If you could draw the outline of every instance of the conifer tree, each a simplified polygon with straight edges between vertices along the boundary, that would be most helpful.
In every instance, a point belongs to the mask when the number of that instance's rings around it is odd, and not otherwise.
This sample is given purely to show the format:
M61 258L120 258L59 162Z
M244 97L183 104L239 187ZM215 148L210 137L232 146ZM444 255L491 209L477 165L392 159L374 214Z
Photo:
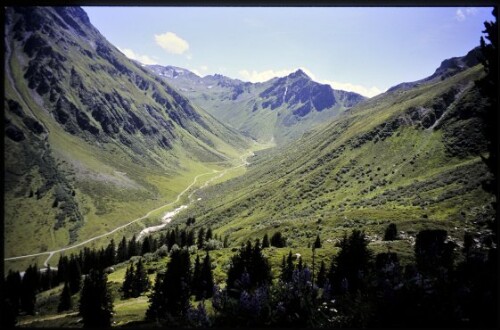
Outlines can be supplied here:
M202 249L204 245L205 239L205 231L203 227L201 228L200 228L198 232L198 236L197 243L198 249Z
M67 256L61 255L59 259L57 269L58 267L57 278L57 279L59 283L64 282L69 280L68 268L69 266L69 260Z
M39 283L39 273L38 268L35 263L35 265L31 265L27 268L23 277L22 276L21 295L20 299L21 307L27 314L34 315L35 311L36 295L38 291Z
M264 248L268 248L270 246L269 237L268 239L268 234L266 233L263 238L262 245L263 250Z
M389 224L385 231L384 236L384 241L390 241L397 240L397 229L396 224L392 223L390 224Z
M297 267L297 268L299 272L302 271L303 267L304 269L303 265L303 261L301 257L299 257L299 261Z
M213 235L211 227L209 227L206 233L205 241L208 241L213 238Z
M259 246L257 244L253 249L250 241L247 241L246 246L242 247L239 252L232 257L226 280L228 290L232 296L237 295L242 288L239 288L239 283L244 273L248 275L247 285L249 290L261 285L266 285L270 283L272 278L268 260L264 257Z
M81 282L81 277L82 273L80 268L80 264L76 257L72 254L70 260L69 259L68 272L68 282L71 294L74 294L80 290Z
M314 243L313 247L316 248L321 248L322 246L319 234L318 234Z
M104 267L108 267L114 265L116 262L116 248L115 243L113 239L112 238L110 242L108 245L105 250L104 255L104 261L103 265Z
M113 308L112 298L107 285L107 277L103 271L91 269L89 273L85 278L80 298L79 307L79 312L83 319L83 323L84 327L96 328L97 327L110 327L112 318Z
M284 262L283 265L281 274L280 279L285 282L287 282L291 281L293 272L295 268L293 262L292 256L292 252L290 250L285 264Z
M363 287L364 283L364 279L361 274L365 274L369 266L371 258L371 252L367 249L368 242L365 237L364 233L358 230L354 230L349 237L344 236L341 242L341 249L337 255L333 258L331 267L329 273L329 280L332 284L335 291L340 292L354 292Z
M122 239L119 244L117 250L117 262L119 263L124 261L128 259L128 249L127 242L125 236L123 236Z
M128 247L128 258L126 259L130 259L132 256L136 256L139 255L139 251L140 252L137 245L135 233L130 241L129 240Z
M203 264L201 270L201 276L200 280L201 284L201 288L202 298L209 298L213 296L213 291L214 283L212 271L210 255L209 254L207 250L207 253L204 259Z
M192 283L191 288L195 296L196 301L197 300L201 300L202 299L201 280L202 264L200 263L200 259L199 255L197 255L194 266L192 279Z
M4 315L12 317L11 321L15 323L10 325L14 326L19 313L20 301L21 288L22 282L21 277L19 271L14 272L14 271L9 270L7 277L5 280L5 288L4 297L6 306L10 310L6 311Z
M124 280L122 286L123 299L124 298L126 299L132 297L133 294L132 289L134 278L134 266L132 261L126 271Z
M67 310L71 309L72 306L71 295L68 282L65 282L64 285L60 298L58 308L58 312L66 311Z
M180 233L180 246L182 247L187 246L187 235L186 230L182 230Z
M141 251L140 255L143 255L152 251L151 244L152 240L150 236L148 236L144 238L142 242Z
M146 314L147 320L163 320L172 317L176 318L184 315L189 307L191 272L191 268L188 249L184 248L172 252L170 261L169 261L165 275L159 274L158 273L153 291L150 297L150 303Z
M324 261L322 261L321 264L319 272L317 278L317 285L319 288L323 288L326 281L326 266Z
M189 230L187 236L187 240L186 245L189 246L195 245L195 235L194 230Z
M276 233L272 235L270 242L270 243L272 246L280 248L281 247L285 247L286 245L286 239L282 236L281 232L276 232Z
M141 258L138 262L136 268L135 273L133 273L132 292L132 297L136 297L140 296L140 294L148 290L150 285L150 283Z

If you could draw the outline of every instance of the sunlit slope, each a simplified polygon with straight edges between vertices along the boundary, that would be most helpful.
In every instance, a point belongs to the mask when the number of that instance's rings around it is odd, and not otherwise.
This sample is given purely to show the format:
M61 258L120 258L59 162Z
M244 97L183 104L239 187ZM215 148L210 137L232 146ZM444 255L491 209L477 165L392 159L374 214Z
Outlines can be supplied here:
M482 66L476 66L452 77L403 91L390 92L369 100L342 115L339 119L316 130L282 150L263 152L248 160L252 163L246 175L211 189L211 199L201 204L197 213L201 223L209 223L218 228L217 232L241 241L281 230L295 246L306 244L319 232L324 239L334 238L349 228L363 228L371 234L381 235L389 222L396 222L401 230L413 233L424 227L443 227L449 229L453 235L462 237L464 229L491 216L490 202L492 197L482 189L482 182L490 176L479 156L487 150L480 115L486 105L473 82L483 74Z
M112 45L93 27L84 11L77 7L17 7L6 8L4 100L5 132L5 257L41 252L65 246L111 229L173 199L192 182L195 175L232 165L250 144L249 139L228 126L221 123L177 92L172 87L137 64L129 60Z

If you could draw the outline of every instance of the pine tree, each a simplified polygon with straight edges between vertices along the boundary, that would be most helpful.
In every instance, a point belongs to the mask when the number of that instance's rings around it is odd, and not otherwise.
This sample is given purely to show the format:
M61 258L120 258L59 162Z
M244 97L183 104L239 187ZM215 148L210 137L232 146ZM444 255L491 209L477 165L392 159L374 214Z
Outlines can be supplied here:
M416 235L415 250L415 258L418 269L422 272L430 274L436 274L441 271L446 270L451 270L454 262L454 242L446 242L447 234L446 230L422 230Z
M187 235L186 230L182 230L180 233L180 246L183 247L187 246Z
M365 237L364 233L358 230L354 230L349 237L345 236L341 242L341 249L337 255L333 258L331 267L329 273L329 281L332 283L334 291L341 292L355 292L363 287L365 281L362 275L366 273L369 267L371 258L371 252L367 249L368 242Z
M116 249L115 244L113 239L112 238L110 242L108 245L105 250L104 255L104 260L103 265L104 267L108 267L114 265L116 262Z
M297 269L299 272L302 271L303 267L303 261L301 257L300 256L299 261L297 267Z
M167 236L167 245L170 251L173 245L178 244L176 235L175 230L170 230Z
M48 264L46 269L45 272L40 272L40 287L39 287L41 291L45 291L50 289L51 287L52 289L52 284L54 275L52 270L49 264Z
M22 276L21 294L20 301L21 307L27 314L34 315L35 311L36 295L38 291L39 285L39 273L38 268L35 263L35 265L31 265L27 268L23 277Z
M69 286L71 294L74 294L80 290L81 282L81 273L80 264L76 257L72 254L71 256L68 267L68 278Z
M128 259L128 249L127 242L125 236L123 236L122 239L119 244L117 250L117 262L119 263L124 261Z
M200 276L201 288L202 298L209 298L213 296L213 291L214 283L211 264L211 260L208 251L205 257L201 270L201 278Z
M209 227L206 233L205 241L208 241L212 239L213 237L213 235L211 227Z
M180 317L185 314L189 307L191 272L189 253L187 249L183 248L172 252L165 276L158 274L152 295L150 297L150 303L146 315L148 320L159 320L168 318L167 312L171 317Z
M201 278L202 268L202 264L200 263L200 259L199 255L197 255L194 266L192 279L192 283L191 288L195 297L196 300L200 300L202 299Z
M285 264L284 262L282 265L282 270L280 278L282 281L287 282L291 281L293 272L295 268L294 264L293 263L292 253L290 250Z
M187 240L186 244L187 246L191 246L195 245L195 235L194 230L189 230L187 236Z
M390 241L397 240L397 229L396 224L392 223L390 224L389 224L385 231L384 236L384 241Z
M79 311L83 319L83 323L84 327L89 327L93 328L100 327L110 327L112 318L113 306L111 295L108 288L106 275L101 271L92 269L85 278L80 298Z
M68 282L65 282L64 285L60 298L58 308L58 312L60 312L65 311L71 309L72 306L71 295Z
M316 248L321 248L322 246L319 234L318 234L314 243L313 247Z
M59 259L57 268L58 268L57 278L59 283L63 282L68 281L69 277L68 271L69 269L69 260L67 256L61 255Z
M281 247L285 247L286 245L286 239L282 236L281 232L276 232L276 233L272 235L270 242L270 243L272 246L280 248Z
M271 271L268 260L264 256L259 246L257 245L252 248L251 242L248 240L246 246L242 247L239 252L232 257L226 280L228 291L232 296L237 296L241 290L254 289L259 286L270 284L272 278ZM244 288L240 285L242 277L246 272L248 278Z
M148 300L149 304L148 308L146 312L146 320L153 321L157 321L162 318L166 316L166 300L165 285L164 281L165 275L164 273L157 273L155 281L152 292Z
M5 316L9 316L11 317L10 321L14 323L9 325L14 326L16 322L19 312L20 302L21 288L22 282L20 274L18 271L14 272L9 270L5 283L4 302L5 300L7 310L3 311Z
M128 258L126 259L130 259L132 256L136 256L139 255L139 251L137 245L135 233L130 241L129 240L128 247Z
M199 250L203 249L205 238L205 231L203 227L199 229L198 234L197 245Z
M132 297L136 297L140 296L140 294L148 290L148 289L150 285L148 277L144 267L142 259L139 259L139 260L136 267L135 273L133 273L132 292Z
M270 246L269 237L268 239L268 234L266 233L263 238L262 245L263 250L264 248L268 248Z
M141 250L141 251L140 255L144 255L152 251L151 246L151 240L152 240L150 236L146 236L148 237L145 237L142 243Z
M319 272L317 278L317 285L319 288L323 288L326 281L326 266L324 261L322 261L321 264Z
M133 296L133 292L132 288L134 279L134 266L132 261L126 271L122 287L123 298L127 299Z

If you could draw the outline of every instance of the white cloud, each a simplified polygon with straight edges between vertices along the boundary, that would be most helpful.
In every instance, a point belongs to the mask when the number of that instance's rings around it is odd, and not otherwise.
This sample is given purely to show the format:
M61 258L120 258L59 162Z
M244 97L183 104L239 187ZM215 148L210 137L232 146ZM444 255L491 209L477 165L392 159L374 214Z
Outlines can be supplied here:
M375 86L370 87L349 83L332 81L323 79L319 79L313 74L311 70L301 67L300 69L306 73L311 79L322 84L326 84L330 85L334 89L347 91L354 92L360 94L364 96L372 97L384 92ZM262 82L267 81L275 77L283 77L288 75L296 71L298 69L284 69L278 70L268 69L270 70L260 71L260 72L253 70L252 71L246 70L241 70L238 72L241 78L246 81L254 82Z
M455 17L458 21L462 21L465 20L465 15L463 11L461 10L463 9L457 9L455 16Z
M473 7L468 7L464 9L462 8L457 9L455 13L455 19L460 22L464 21L468 16L473 16L477 14L477 8Z
M174 54L182 54L188 50L189 46L188 42L178 36L172 32L166 32L166 33L154 36L157 44L168 52Z
M368 87L362 85L358 85L356 84L339 82L323 80L321 83L329 84L333 89L348 91L357 93L367 97L372 97L382 93L384 92L377 87L376 86Z
M157 61L156 61L147 55L141 55L136 53L132 50L127 48L118 48L122 53L130 59L132 59L140 62L147 65L158 64Z
M208 70L208 66L204 65L202 65L197 68L189 68L189 72L190 71L201 77L202 77L206 75Z
M477 13L477 8L473 7L468 7L470 8L466 8L466 14L470 16L471 15L476 15Z
M288 69L280 70L271 70L273 69L258 72L254 70L250 71L245 69L238 71L238 72L240 76L243 80L252 82L254 83L267 81L275 77L283 77L295 71L293 70Z

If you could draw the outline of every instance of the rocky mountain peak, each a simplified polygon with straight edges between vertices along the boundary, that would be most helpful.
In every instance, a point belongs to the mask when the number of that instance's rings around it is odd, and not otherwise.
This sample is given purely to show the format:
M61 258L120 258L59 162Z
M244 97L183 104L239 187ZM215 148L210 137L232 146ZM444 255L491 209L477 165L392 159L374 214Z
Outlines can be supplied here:
M301 69L297 69L295 72L291 73L288 77L293 79L297 79L298 78L311 80L311 78Z

